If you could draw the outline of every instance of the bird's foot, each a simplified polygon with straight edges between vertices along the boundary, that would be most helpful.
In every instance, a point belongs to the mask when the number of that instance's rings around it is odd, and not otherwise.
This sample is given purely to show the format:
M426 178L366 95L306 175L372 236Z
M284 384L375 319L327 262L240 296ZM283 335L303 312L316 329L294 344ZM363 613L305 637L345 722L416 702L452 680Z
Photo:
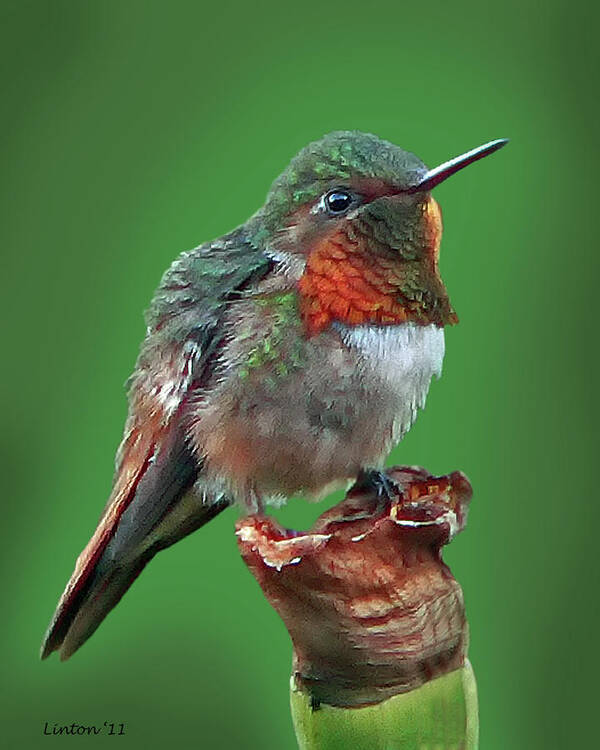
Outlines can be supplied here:
M353 515L348 520L356 520L363 517L366 518L381 514L394 500L398 489L395 482L388 477L383 471L375 469L362 469L359 473L355 482L350 491L351 494L366 494L373 505L369 508L365 508L364 512Z
M244 500L245 509L248 515L264 515L264 502L262 498L253 488L249 488L246 493Z
M378 499L388 503L394 500L396 485L383 471L375 469L362 469L359 473L356 481L352 489L362 491L374 491Z

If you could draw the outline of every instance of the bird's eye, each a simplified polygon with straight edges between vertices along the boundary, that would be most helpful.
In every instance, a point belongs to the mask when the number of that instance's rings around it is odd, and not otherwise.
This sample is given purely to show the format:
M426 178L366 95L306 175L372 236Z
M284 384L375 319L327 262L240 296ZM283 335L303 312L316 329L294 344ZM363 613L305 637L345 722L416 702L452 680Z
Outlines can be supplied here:
M331 215L338 215L342 214L348 210L352 203L352 196L347 192L343 190L333 190L324 195L324 203L327 210Z

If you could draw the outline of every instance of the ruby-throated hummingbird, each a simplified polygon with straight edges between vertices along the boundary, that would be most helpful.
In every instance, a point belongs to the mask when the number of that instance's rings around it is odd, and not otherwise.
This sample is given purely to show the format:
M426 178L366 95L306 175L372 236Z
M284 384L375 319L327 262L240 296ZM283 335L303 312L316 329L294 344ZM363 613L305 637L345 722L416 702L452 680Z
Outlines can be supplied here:
M180 255L165 274L147 312L147 333L128 388L129 412L117 458L113 489L95 533L80 556L44 638L42 658L59 649L64 660L85 642L157 551L188 535L235 501L251 512L261 511L263 503L300 493L314 497L354 478L376 476L390 450L407 432L424 403L432 375L440 376L444 349L443 327L458 322L437 268L442 227L440 208L429 191L456 171L502 147L507 141L497 139L429 171L416 156L370 134L336 131L305 147L274 182L263 207L241 227L219 239Z

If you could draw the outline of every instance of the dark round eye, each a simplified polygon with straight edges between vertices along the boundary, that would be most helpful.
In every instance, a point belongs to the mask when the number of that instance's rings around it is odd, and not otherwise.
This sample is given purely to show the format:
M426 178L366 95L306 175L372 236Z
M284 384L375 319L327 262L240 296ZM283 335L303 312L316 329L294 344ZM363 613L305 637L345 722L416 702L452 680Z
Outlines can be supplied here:
M347 192L343 190L332 190L325 195L324 200L327 210L330 214L337 215L341 214L348 210L352 203L352 196Z

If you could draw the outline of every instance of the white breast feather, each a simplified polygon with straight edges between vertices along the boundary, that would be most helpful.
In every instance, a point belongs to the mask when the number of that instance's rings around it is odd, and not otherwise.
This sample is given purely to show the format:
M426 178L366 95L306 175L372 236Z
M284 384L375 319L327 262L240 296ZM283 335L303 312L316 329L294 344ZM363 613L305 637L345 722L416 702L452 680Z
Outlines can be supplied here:
M394 396L392 407L394 411L391 439L393 444L403 436L413 423L418 409L424 406L431 379L441 375L445 347L443 329L434 325L422 326L410 322L394 326L375 326L369 325L348 327L340 324L336 325L345 344L360 353L365 377L373 379L374 388L384 388Z

